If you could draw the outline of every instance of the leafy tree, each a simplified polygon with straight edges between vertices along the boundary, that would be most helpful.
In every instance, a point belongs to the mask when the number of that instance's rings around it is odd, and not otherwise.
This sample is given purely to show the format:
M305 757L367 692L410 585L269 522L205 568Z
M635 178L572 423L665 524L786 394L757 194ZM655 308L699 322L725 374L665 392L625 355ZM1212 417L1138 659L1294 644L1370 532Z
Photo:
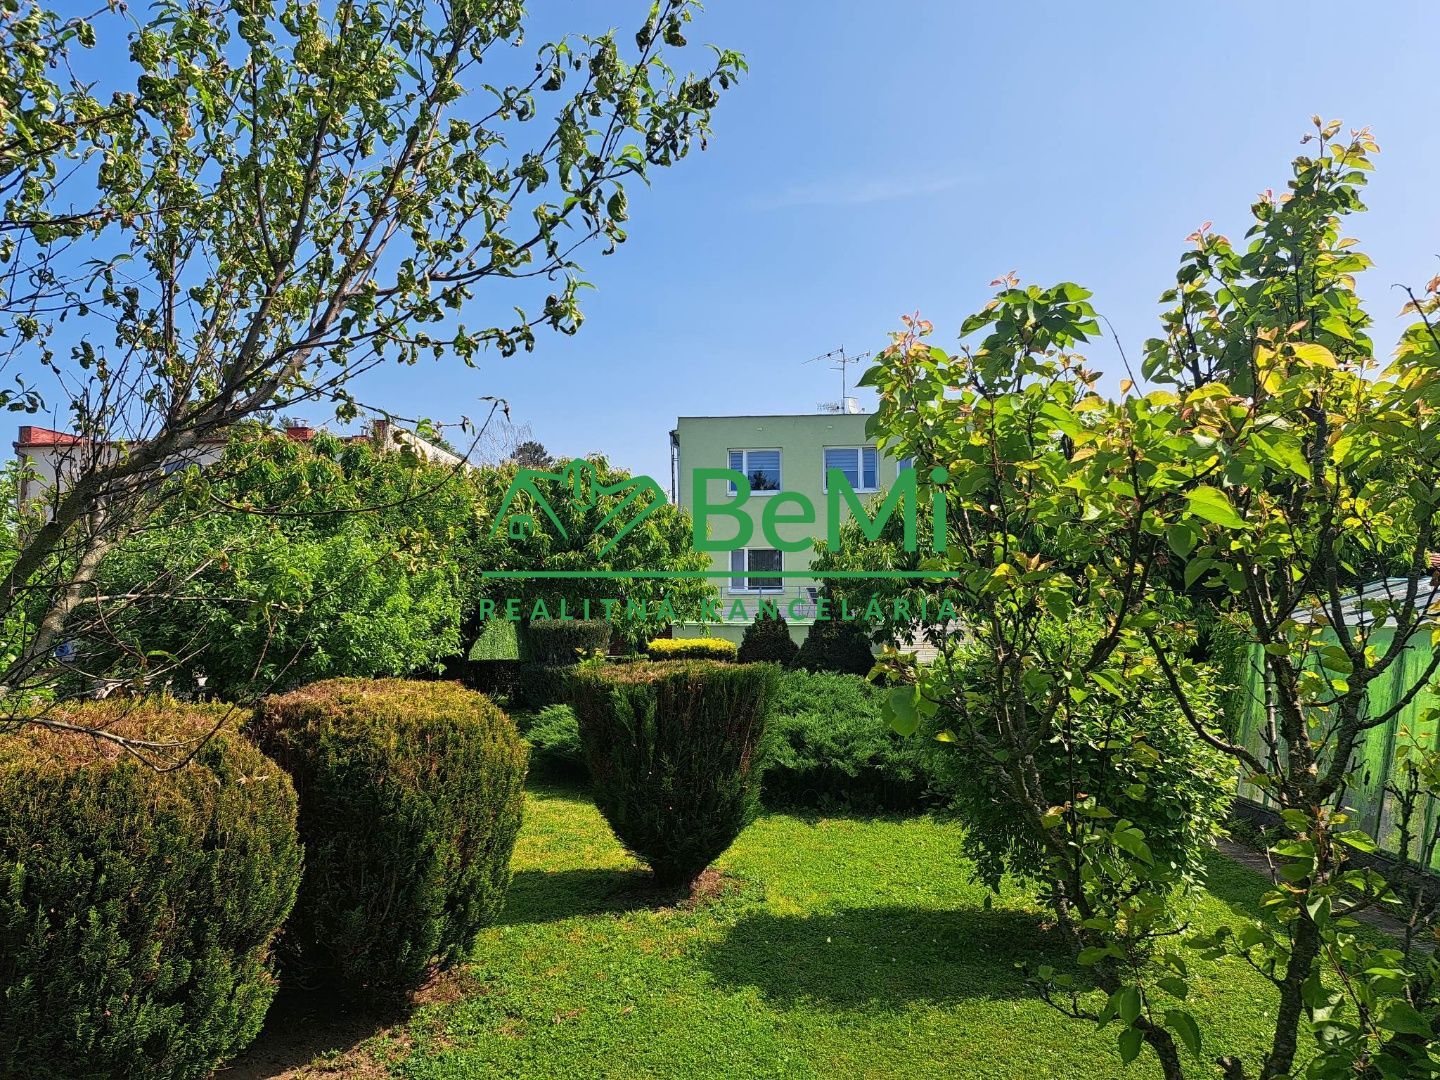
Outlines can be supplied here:
M1414 701L1440 668L1440 650L1415 667L1399 667L1410 642L1440 643L1428 559L1440 510L1440 278L1408 306L1417 317L1388 366L1377 361L1352 276L1368 264L1340 228L1359 200L1375 145L1366 130L1336 141L1340 125L1316 123L1314 155L1298 157L1286 197L1262 196L1243 249L1204 227L1182 265L1165 336L1147 345L1144 376L1165 388L1142 391L1127 379L1116 402L1094 392L1097 376L1078 350L1100 330L1086 291L1072 284L1023 288L1012 278L962 329L980 340L953 355L928 343L931 325L915 318L866 379L881 399L872 427L894 450L943 465L952 543L933 568L965 596L968 645L989 657L977 683L961 683L947 662L916 670L888 702L897 726L910 731L932 718L1001 796L1043 854L1052 904L1105 997L1094 1003L1067 978L1039 968L1036 983L1057 1008L1117 1026L1120 1055L1130 1061L1148 1044L1168 1078L1184 1076L1180 1045L1200 1055L1202 1034L1187 1007L1186 961L1177 946L1186 881L1169 869L1119 802L1046 775L1041 747L1086 754L1085 735L1072 721L1077 704L1123 698L1129 687L1163 679L1192 737L1227 756L1279 806L1286 835L1273 847L1279 878L1260 919L1190 944L1247 961L1274 983L1273 1034L1257 1069L1266 1080L1295 1074L1305 1021L1314 1033L1306 1076L1432 1076L1440 1066L1433 1033L1440 1024L1440 966L1411 947L1376 946L1354 936L1354 912L1398 901L1385 879L1348 864L1346 850L1377 845L1343 810L1358 740ZM1258 746L1234 743L1204 697L1211 674L1189 654L1198 613L1175 592L1208 587L1263 656L1270 720ZM1363 566L1394 566L1403 581L1359 619L1345 611L1350 576ZM1142 740L1116 749L1141 774L1154 748ZM1370 688L1403 679L1390 705L1370 707ZM1230 1054L1218 1059L1229 1078L1249 1075L1246 1062ZM1422 755L1409 781L1418 786L1436 773ZM1080 621L1097 629L1083 634L1045 632Z
M133 609L114 602L105 634L80 638L76 671L146 680L171 679L189 690L203 674L206 692L235 700L324 677L394 675L434 669L441 660L459 653L463 604L461 568L477 512L473 492L453 470L322 434L305 444L267 433L237 433L219 463L186 477L185 492L162 507L145 530L118 547L99 569L99 596L136 600Z
M141 17L118 7L71 18L34 4L0 12L6 43L0 67L0 347L8 364L31 358L0 406L35 410L48 384L77 433L68 483L49 498L49 520L27 536L0 578L0 619L22 604L39 605L0 683L12 688L43 685L53 676L52 646L64 636L106 553L138 528L166 486L157 482L168 463L189 459L248 416L323 400L343 419L355 414L350 380L379 363L451 356L472 366L487 347L506 355L532 347L542 327L573 334L580 326L581 249L599 240L610 249L625 239L626 185L674 163L707 136L719 95L745 68L737 53L716 49L711 67L692 74L671 65L695 6L690 0L660 0L632 38L615 32L527 45L530 15L521 0L344 0L318 7L285 0L236 5L198 5L162 0ZM99 44L106 63L78 65L70 51ZM72 315L107 330L79 336L61 324Z

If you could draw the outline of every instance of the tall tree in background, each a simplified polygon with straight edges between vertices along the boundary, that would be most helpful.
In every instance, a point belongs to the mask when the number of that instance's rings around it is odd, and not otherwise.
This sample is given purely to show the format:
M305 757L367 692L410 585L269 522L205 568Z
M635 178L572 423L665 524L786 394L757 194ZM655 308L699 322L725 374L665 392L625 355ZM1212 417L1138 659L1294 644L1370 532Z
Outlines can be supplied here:
M551 468L555 463L555 459L551 456L543 444L533 439L520 443L514 450L509 460L522 468L541 469Z
M656 2L633 38L615 32L527 45L527 7L517 0L341 0L331 5L255 0L231 4L159 0L140 23L118 8L71 19L38 6L0 10L0 284L0 369L13 377L0 406L33 412L48 405L83 441L72 448L68 482L51 496L47 521L18 538L0 576L0 611L12 660L0 674L11 714L51 678L51 653L86 598L105 552L142 525L168 464L191 457L247 416L323 400L345 420L359 409L348 387L356 375L380 363L451 357L472 366L486 347L506 355L532 347L540 327L573 334L580 326L578 250L598 240L610 250L625 238L626 185L703 144L718 97L745 67L738 54L716 49L707 70L685 74L663 58L684 48L692 0Z

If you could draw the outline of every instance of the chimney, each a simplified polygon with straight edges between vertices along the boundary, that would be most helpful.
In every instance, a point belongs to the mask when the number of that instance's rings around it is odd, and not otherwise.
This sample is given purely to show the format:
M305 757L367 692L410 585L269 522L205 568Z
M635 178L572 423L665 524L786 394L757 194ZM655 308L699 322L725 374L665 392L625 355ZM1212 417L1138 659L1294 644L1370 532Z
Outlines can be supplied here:
M314 435L314 429L307 425L291 425L286 428L286 436L293 441L306 442L310 441Z

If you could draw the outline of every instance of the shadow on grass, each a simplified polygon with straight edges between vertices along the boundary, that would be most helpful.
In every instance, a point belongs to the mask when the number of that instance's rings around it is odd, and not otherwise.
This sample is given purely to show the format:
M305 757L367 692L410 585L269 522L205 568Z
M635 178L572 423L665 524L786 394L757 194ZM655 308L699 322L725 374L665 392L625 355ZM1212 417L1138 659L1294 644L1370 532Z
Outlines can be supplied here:
M346 1064L346 1056L362 1043L384 1029L403 1020L409 1010L404 1004L381 1008L356 1005L328 992L285 989L277 995L266 1017L265 1024L255 1042L231 1062L217 1070L215 1080L267 1080L289 1076L319 1060L349 1075L361 1075Z
M933 910L888 906L784 917L762 912L743 916L707 954L705 963L718 982L730 987L753 986L774 1002L786 1005L809 1001L849 1009L893 1008L917 1001L940 1003L982 999L1012 999L1031 996L1016 961L1046 962L1060 970L1071 970L1070 954L1059 931L1046 926L1038 914L980 909Z
M523 870L514 874L506 906L498 921L500 925L518 925L551 922L579 916L640 910L653 908L662 900L653 893L651 873L642 869L611 870L599 869L576 869L563 871Z

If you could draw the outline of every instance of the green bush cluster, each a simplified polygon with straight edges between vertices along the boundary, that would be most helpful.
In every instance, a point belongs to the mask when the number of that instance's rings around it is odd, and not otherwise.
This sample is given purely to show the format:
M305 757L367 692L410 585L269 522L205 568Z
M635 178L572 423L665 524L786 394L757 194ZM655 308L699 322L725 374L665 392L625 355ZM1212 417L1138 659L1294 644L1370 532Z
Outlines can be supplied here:
M766 803L785 806L844 807L856 810L915 810L925 805L932 782L936 748L927 740L901 737L893 732L880 714L886 690L854 675L793 670L781 675L766 741L764 788Z
M523 735L531 747L531 770L565 778L582 778L587 775L583 747L580 740L578 723L571 707L562 703L543 707L536 713L517 717Z
M398 997L422 982L434 964L444 964L466 950L501 908L510 878L510 858L520 823L527 750L510 719L486 698L452 683L344 679L321 682L262 702L253 729L261 746L292 775L299 795L299 832L306 849L306 867L287 938L287 961L307 978L332 984L354 995Z
M206 674L206 692L234 701L328 677L395 675L437 670L443 660L464 653L460 629L471 598L467 575L476 510L474 493L443 470L402 453L378 453L365 442L343 441L324 433L305 443L254 428L238 431L213 469L193 472L147 527L113 550L100 566L100 588L107 594L154 593L169 587L185 599L129 606L108 619L99 639L77 641L90 669L125 674L142 658L195 655L187 670ZM283 509L276 516L245 511L247 506Z
M710 637L696 638L659 638L650 640L646 646L646 655L652 660L686 659L707 659L729 661L737 659L737 644L727 639Z
M214 731L186 765L161 772L110 743L30 727L0 736L0 1076L57 1080L110 1077L201 1078L255 1038L273 995L272 944L294 901L300 874L295 791L287 775L237 732L233 717L222 710L159 702L115 701L71 709L62 719L153 742L196 741Z
M725 851L758 811L762 739L778 673L771 665L738 665L712 661L680 661L609 666L583 664L571 681L573 702L598 807L623 845L651 868L662 887L687 887L716 858Z
M755 620L746 628L737 652L737 659L742 663L755 663L768 662L787 666L792 663L799 649L790 635L785 618L771 607L762 605Z
M1059 738L1046 743L1037 757L1045 790L1072 790L1094 796L1099 804L1136 824L1157 863L1193 874L1220 831L1234 795L1234 769L1229 760L1196 737L1181 715L1176 701L1156 676L1126 684L1122 697L1094 695L1074 705L1069 713L1072 753ZM947 799L965 823L964 845L984 882L996 888L1005 872L1032 880L1044 880L1045 856L1033 832L997 785L994 770L975 769L966 756L947 750L933 756L935 792ZM957 686L979 685L991 660L978 652L960 652L950 662ZM1192 689L1192 701L1216 714L1219 678L1209 686Z

